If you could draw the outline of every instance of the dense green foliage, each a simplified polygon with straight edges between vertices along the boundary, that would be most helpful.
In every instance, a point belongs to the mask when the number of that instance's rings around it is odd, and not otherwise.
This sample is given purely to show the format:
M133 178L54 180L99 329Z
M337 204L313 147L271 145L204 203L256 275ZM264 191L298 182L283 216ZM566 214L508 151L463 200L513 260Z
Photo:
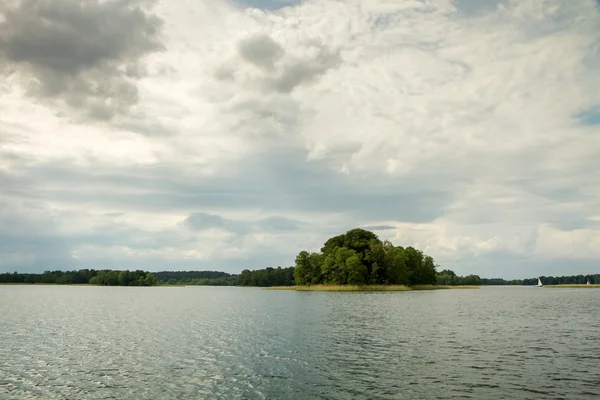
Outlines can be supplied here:
M261 287L324 284L356 285L375 284L396 284L407 285L428 284L453 285L537 285L537 278L518 280L506 280L498 278L481 278L476 275L458 276L451 270L436 271L436 266L432 258L411 247L404 248L392 245L389 241L381 242L373 233L360 229L354 229L343 235L335 236L326 242L319 253L309 253L303 250L296 258L296 267L282 268L268 268L251 271L246 269L239 275L215 271L164 271L153 273L142 271L123 271L84 269L76 271L46 271L42 274L20 273L0 273L0 283L91 284L113 286L151 286L161 284L206 285L215 286L257 286ZM600 274L555 277L549 276L540 276L544 285L575 284L586 284L589 279L592 284L600 284Z
M325 284L357 285L374 284L400 284L411 285L436 283L436 267L432 258L411 247L404 248L399 246L395 246L389 241L382 242L374 233L361 229L353 229L344 234L333 237L326 241L320 252L313 252L301 251L295 259L294 281L298 285Z
M150 273L139 270L135 271L122 271L85 269L77 271L46 271L42 274L10 273L0 274L0 283L25 283L32 284L36 283L53 284L92 284L110 286L153 286L158 284L158 280Z
M279 267L275 268L267 267L269 268L250 271L251 270L246 269L240 274L236 285L243 286L256 286L260 287L283 286L290 286L294 285L294 267L284 268Z
M88 282L91 284L109 286L153 286L158 285L158 279L150 273L139 270L134 271L99 271L98 274L91 278Z
M219 286L235 286L238 280L238 275L215 271L160 271L152 274L158 279L160 284L194 285Z
M555 277L551 276L541 276L539 277L544 285L576 284L586 284L589 278L591 284L600 284L600 274L595 274L593 275L579 275ZM537 285L538 281L538 277L534 278L519 280L506 280L499 278L495 278L489 279L485 278L481 279L481 285Z
M477 286L481 284L481 278L477 275L457 276L453 271L449 270L444 270L436 274L437 284L442 285L449 285L453 286L456 285L460 285L471 286L469 285Z
M523 285L523 280L521 279L507 280L500 278L482 278L481 281L481 285ZM537 285L537 278L536 280L535 279Z

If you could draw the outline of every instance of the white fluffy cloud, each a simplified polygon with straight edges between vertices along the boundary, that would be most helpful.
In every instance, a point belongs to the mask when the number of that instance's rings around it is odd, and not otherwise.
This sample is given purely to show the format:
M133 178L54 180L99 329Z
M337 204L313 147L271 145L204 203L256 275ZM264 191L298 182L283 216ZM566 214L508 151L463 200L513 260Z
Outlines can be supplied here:
M14 2L0 8L0 43L11 44L0 56L0 162L0 270L42 270L51 267L119 267L134 265L150 269L217 268L232 271L278 264L289 265L300 248L315 250L330 236L357 226L374 226L381 237L423 249L442 265L460 272L509 277L586 272L600 256L600 52L600 14L595 1L514 0L475 2L464 0L400 1L368 0L247 1L236 3L208 0L199 3L127 1L117 8L99 3L82 8L73 0L64 14L50 13L49 2ZM47 52L34 58L28 38L14 39L42 11L53 27L41 30L48 41ZM143 36L123 30L110 33L95 18L112 13L136 21ZM97 38L91 54L63 53L66 43L83 49L91 36ZM52 87L56 97L31 91L30 77L42 88ZM107 77L107 87L101 87L100 72Z

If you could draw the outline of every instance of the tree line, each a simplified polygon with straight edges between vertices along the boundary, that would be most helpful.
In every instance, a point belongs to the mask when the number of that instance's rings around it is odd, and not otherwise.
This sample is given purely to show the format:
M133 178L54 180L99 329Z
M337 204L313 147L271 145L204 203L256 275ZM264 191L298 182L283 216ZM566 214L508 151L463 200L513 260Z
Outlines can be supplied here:
M436 274L436 283L439 285L448 285L453 286L457 285L472 286L477 286L481 284L482 279L477 275L458 276L451 270L446 269Z
M47 284L88 284L110 286L153 286L158 285L158 280L152 273L139 270L134 271L124 270L107 270L83 269L82 270L66 271L46 271L42 274L24 273L0 273L0 283Z
M238 275L231 274L217 271L162 271L154 273L160 284L187 285L223 286L235 286L238 281Z
M492 286L499 285L523 285L523 279L519 279L507 280L500 278L482 278L481 281L481 285L494 285ZM537 277L535 281L537 285Z
M591 274L589 275L578 275L554 277L555 276L540 276L539 278L544 285L576 284L586 284L589 278L590 284L600 284L600 274ZM529 285L527 286L537 285L538 281L538 277L525 279L507 280L499 278L481 278L481 285Z
M395 246L389 241L382 241L372 232L362 229L353 229L344 234L333 237L327 240L319 252L313 252L301 251L295 259L294 279L296 285L332 284L351 285L383 284L415 285L436 283L436 267L433 258L412 247Z
M276 268L268 267L264 269L260 269L251 271L247 269L243 270L239 276L237 282L237 286L254 286L261 287L284 286L292 286L295 284L294 275L294 267L282 268L280 266Z

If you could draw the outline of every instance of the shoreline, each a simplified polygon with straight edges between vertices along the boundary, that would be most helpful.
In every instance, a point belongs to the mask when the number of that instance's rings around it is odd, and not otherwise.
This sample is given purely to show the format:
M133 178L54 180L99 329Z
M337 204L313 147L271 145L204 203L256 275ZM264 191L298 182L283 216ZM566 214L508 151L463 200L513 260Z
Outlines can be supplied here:
M93 284L87 283L69 283L65 284L57 283L28 283L6 282L1 282L0 286L66 286L93 287L158 287L162 285L145 286L141 285L108 285ZM174 284L170 286L175 286Z
M561 284L557 285L543 285L543 288L553 288L557 289L570 288L599 289L600 289L600 284L594 284L590 285L584 284ZM481 285L481 287L490 288L529 288L527 287L535 288L535 285Z
M398 285L366 285L362 286L356 285L308 285L306 286L283 286L265 287L264 290L281 290L304 291L317 291L340 292L366 292L389 291L404 291L427 290L441 290L464 289L480 289L480 287L476 285L471 286L461 285L452 286L446 285L418 285L414 286Z
M98 285L86 283L73 283L69 284L51 283L33 283L11 282L1 282L0 286L4 285L7 286L18 286L16 285L25 286L100 286L102 285Z
M321 291L338 292L365 292L390 291L440 290L465 289L476 289L493 287L518 287L522 288L527 287L536 287L529 285L428 285L418 285L414 286L398 285L364 285L360 286L356 285L305 285L301 286L284 286L260 287L264 290ZM233 287L242 288L246 287L250 288L255 286L221 285L204 285L182 284L160 284L152 286L132 286L110 285L101 285L85 283L71 284L45 283L29 283L1 282L0 286L56 286L107 287ZM562 284L558 285L544 285L543 288L566 289L600 289L600 284Z
M594 284L590 285L584 284L561 284L557 285L545 285L542 287L547 288L558 288L556 289L565 288L575 288L596 289L600 289L600 284Z

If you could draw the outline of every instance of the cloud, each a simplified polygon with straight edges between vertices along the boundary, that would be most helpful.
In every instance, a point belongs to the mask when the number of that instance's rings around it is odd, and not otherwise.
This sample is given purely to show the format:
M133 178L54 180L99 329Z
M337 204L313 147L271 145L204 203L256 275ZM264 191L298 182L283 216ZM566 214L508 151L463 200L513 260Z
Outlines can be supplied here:
M279 60L285 53L284 49L281 46L268 36L261 35L252 37L251 37L241 41L238 45L239 53L242 58L260 68L268 70L273 69L275 62Z
M481 15L485 13L489 13L494 11L498 6L502 4L502 0L456 0L455 5L460 13L464 13L467 15Z
M331 68L335 68L340 62L339 54L335 50L324 45L317 40L311 39L296 44L291 52L265 34L257 34L240 40L237 45L238 52L236 57L227 61L215 72L220 84L230 81L237 86L245 87L267 93L273 92L287 94L299 86L314 82Z
M234 220L221 217L217 215L201 212L197 212L192 214L185 219L185 223L190 229L202 231L214 228L223 230L237 234L247 234L251 232L267 232L265 233L296 231L303 225L302 222L287 218L278 216L272 216L263 218L256 220Z
M0 29L2 71L8 79L0 80L0 205L5 215L0 220L2 270L43 268L47 265L139 265L149 269L218 267L233 273L249 266L290 265L299 249L318 250L328 237L361 225L398 245L421 247L442 265L461 273L508 277L593 272L600 221L600 191L597 111L600 90L599 15L595 2L513 1L314 1L286 3L205 1L186 5L158 0L154 4L125 1L66 3L64 9L52 8L48 2L23 1L1 6ZM54 52L34 51L40 43ZM112 21L120 21L115 30L106 28Z
M138 100L138 93L135 81L145 74L143 60L144 56L163 49L159 36L161 28L161 20L145 11L142 3L128 0L110 1L92 1L69 0L61 1L60 7L50 0L21 0L7 3L0 7L0 14L3 20L0 24L0 59L5 65L4 76L16 76L30 95L40 98L49 103L69 107L92 119L107 120L118 114L125 114Z
M217 228L223 227L229 222L223 218L219 216L205 213L196 213L189 216L185 221L186 225L193 229L201 230L206 229L218 227Z
M372 231L378 231L395 230L396 228L395 226L387 225L376 225L372 226L364 226L360 228Z
M258 221L258 225L263 229L268 232L273 231L295 231L299 230L303 226L302 222L287 218L283 217L275 216L270 217Z
M287 152L279 155L259 154L232 166L230 170L211 176L203 176L201 171L182 169L180 165L165 166L161 165L128 168L123 166L109 168L90 160L88 168L74 169L70 163L59 162L29 167L22 165L17 172L0 174L5 194L14 196L25 194L31 199L42 201L54 200L72 207L82 204L157 212L164 211L184 213L192 209L215 210L222 208L279 214L288 213L299 215L326 213L330 215L346 214L355 218L381 219L390 218L414 222L428 222L439 217L444 207L452 203L454 195L443 188L428 187L414 188L418 180L406 180L396 188L387 188L373 182L367 177L360 179L325 170L326 165L304 162L305 153ZM225 223L219 216L199 214L195 225L208 224L212 227ZM110 162L122 161L119 156ZM378 207L368 206L376 202Z

